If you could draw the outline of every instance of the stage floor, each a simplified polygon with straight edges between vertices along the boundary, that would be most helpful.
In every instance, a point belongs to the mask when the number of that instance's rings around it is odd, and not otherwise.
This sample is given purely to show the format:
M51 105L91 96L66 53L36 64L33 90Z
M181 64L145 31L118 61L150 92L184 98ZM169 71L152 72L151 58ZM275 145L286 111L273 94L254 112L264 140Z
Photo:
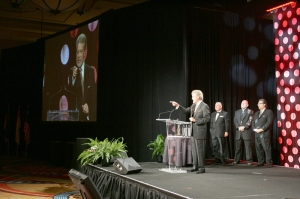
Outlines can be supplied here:
M164 163L148 162L137 163L142 167L142 172L135 174L129 174L124 176L150 184L184 196L196 199L233 199L237 198L250 199L300 199L300 169L289 168L278 166L273 166L272 168L262 167L256 167L256 165L249 166L245 164L231 165L232 164L220 165L206 165L206 171L204 174L186 173L171 173L160 171L160 169L169 167ZM108 167L100 167L109 171L116 172L113 166ZM182 170L190 169L192 167L183 167Z

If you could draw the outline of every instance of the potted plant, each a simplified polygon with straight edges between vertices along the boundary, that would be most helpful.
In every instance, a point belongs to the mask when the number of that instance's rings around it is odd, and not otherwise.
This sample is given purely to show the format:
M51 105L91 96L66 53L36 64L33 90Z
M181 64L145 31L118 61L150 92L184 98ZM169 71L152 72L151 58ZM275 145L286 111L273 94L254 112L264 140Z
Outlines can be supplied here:
M110 159L114 157L123 158L127 151L126 148L127 147L125 143L123 143L123 138L113 139L110 142L108 138L104 139L106 140L100 141L96 138L94 139L88 138L89 142L87 143L82 144L90 146L89 148L84 150L78 157L77 160L80 160L81 165L84 166L90 163L93 164L97 162L98 160L102 160L101 161L102 166L109 166Z
M164 136L162 134L158 134L155 140L154 141L150 141L150 143L146 146L150 148L150 150L153 150L152 156L152 160L156 155L158 163L159 162L162 162L162 156L164 152Z

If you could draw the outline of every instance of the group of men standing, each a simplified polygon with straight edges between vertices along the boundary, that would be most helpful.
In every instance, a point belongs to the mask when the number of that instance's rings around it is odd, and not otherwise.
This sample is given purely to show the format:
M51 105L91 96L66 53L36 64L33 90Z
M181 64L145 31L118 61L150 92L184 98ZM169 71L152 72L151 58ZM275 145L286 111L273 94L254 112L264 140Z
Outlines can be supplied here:
M217 164L218 163L225 164L225 156L224 156L226 144L226 139L229 134L229 118L228 113L222 109L222 102L215 102L215 112L210 114L209 106L203 101L203 93L199 90L194 90L191 92L193 103L190 107L184 108L175 101L171 101L172 105L184 113L190 115L189 119L192 124L192 145L193 167L189 172L196 172L196 174L205 173L205 148L207 128L207 123L210 123L210 131L213 148L213 153ZM254 115L252 110L248 108L249 104L247 100L243 100L241 104L241 109L235 111L234 120L234 125L236 130L235 139L235 155L233 164L239 164L241 159L241 151L242 141L244 142L247 164L252 165L253 158L252 160L251 138L252 132L255 132L255 145L258 162L256 166L263 166L265 160L268 167L271 168L273 163L272 159L270 137L271 131L271 127L273 120L273 112L267 108L267 103L265 99L259 99L258 104L258 110ZM263 157L265 152L266 159Z

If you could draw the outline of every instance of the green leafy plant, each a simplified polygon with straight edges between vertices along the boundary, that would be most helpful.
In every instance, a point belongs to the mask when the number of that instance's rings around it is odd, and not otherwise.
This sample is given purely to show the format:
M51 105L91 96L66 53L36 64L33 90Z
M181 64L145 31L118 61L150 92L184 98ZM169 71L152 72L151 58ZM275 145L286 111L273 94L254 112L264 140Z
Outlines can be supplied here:
M164 136L162 134L158 134L156 139L154 141L150 141L150 143L146 146L150 148L150 150L153 150L152 156L152 160L153 159L155 155L163 155L164 151Z
M108 138L104 139L106 140L100 141L96 138L94 139L88 138L89 142L87 143L82 144L90 146L89 148L84 150L78 157L77 160L80 160L81 165L84 166L90 163L95 163L99 159L106 160L106 162L109 162L111 158L115 157L122 158L123 158L123 154L127 152L126 147L127 147L125 143L123 143L123 138L113 139L110 142Z

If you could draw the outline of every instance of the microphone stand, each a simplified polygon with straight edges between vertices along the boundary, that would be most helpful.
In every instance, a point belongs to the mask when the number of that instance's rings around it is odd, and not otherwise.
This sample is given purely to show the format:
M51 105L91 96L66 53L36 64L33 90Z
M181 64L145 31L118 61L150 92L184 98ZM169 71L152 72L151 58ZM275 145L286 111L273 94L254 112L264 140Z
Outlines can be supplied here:
M64 90L76 96L75 99L75 106L76 110L78 110L77 107L78 109L77 104L77 97L75 93L67 89L65 85L64 87Z
M160 115L166 113L170 113L169 118L170 120L171 113L176 109L171 110L173 111L168 111L159 113L159 115L157 119L160 119Z
M171 116L171 115L174 110L175 110L177 109L174 109L170 112L169 117L170 120Z
M62 86L58 92L54 94L49 97L50 98L49 101L49 111L50 109L51 101L52 97L53 97L58 94L62 91Z

